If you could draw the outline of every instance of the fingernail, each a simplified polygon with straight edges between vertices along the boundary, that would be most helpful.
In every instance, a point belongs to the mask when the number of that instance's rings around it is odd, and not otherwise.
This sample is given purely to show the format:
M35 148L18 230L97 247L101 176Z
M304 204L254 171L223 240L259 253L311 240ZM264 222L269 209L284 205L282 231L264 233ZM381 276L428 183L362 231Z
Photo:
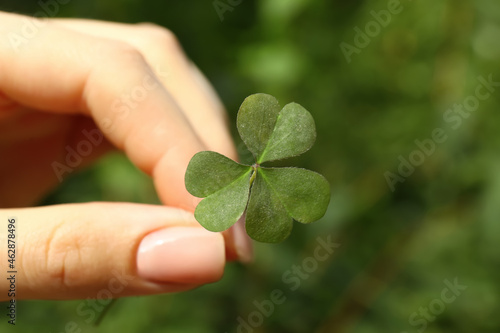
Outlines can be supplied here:
M202 284L217 281L222 277L225 263L225 253L224 242L221 234L208 231L202 228L194 227L171 227L156 231L146 236L140 244L137 257L137 263L138 275L143 278L154 282L167 283Z
M244 263L250 263L253 259L253 248L252 243L249 237L246 232L245 227L245 217L243 216L235 224L232 229L235 248L239 260Z

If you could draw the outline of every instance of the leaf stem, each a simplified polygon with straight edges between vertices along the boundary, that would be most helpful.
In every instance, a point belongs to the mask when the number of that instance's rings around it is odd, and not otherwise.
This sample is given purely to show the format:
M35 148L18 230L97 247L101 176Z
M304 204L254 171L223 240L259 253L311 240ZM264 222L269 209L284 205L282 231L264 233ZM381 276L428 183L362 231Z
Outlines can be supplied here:
M260 166L260 165L256 163L257 164L252 165L253 172L251 177L250 180L250 187L251 187L256 177L257 171L257 170Z
M110 303L107 304L104 308L99 316L94 323L94 327L98 327L108 312L116 302L117 300L117 298L113 298Z

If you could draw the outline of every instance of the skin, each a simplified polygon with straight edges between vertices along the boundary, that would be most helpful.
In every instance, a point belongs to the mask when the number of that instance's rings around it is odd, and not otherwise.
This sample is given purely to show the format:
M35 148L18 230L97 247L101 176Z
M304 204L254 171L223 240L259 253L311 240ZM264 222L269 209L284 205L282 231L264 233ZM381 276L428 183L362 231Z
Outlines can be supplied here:
M199 200L188 193L184 185L184 174L189 161L196 152L211 149L236 160L237 154L227 127L224 108L212 88L196 66L187 59L174 35L164 28L150 24L130 25L87 20L55 19L40 21L18 15L0 12L0 191L0 215L5 237L7 217L14 216L18 219L17 263L19 268L18 300L39 298L66 299L91 297L107 286L114 269L138 277L134 262L140 241L154 230L176 226L200 227L191 215ZM55 160L64 164L67 146L76 149L85 138L82 131L102 130L105 138L74 170L90 165L111 150L120 149L141 170L153 178L156 190L164 206L141 205L128 203L94 203L31 207L60 183L52 164ZM186 290L217 280L222 276L225 260L198 274L198 280L166 284L154 283L138 278L127 284L120 296L147 294ZM240 223L216 239L224 250L226 260L249 260L251 253L250 243ZM14 48L8 33L21 34L28 21L40 26L36 34ZM144 87L146 81L147 93L139 98L130 99L131 92L138 87ZM129 103L125 113L117 109L116 104ZM7 281L0 281L0 290L7 290ZM0 268L6 272L6 260L1 259ZM0 300L7 297L2 293Z

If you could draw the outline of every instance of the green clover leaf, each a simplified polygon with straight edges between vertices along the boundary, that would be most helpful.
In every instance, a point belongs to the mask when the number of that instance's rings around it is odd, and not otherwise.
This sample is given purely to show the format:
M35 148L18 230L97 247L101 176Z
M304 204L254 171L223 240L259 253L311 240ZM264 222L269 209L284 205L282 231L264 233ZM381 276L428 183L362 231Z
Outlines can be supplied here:
M186 171L185 182L187 190L196 197L204 198L195 209L195 217L202 226L211 231L224 231L234 224L246 212L245 221L247 233L257 241L273 243L282 241L288 237L293 227L293 220L303 223L310 223L319 219L325 214L330 198L330 187L328 181L321 175L312 171L293 167L275 168L260 166L264 163L300 155L310 149L316 138L315 124L311 114L297 103L290 103L281 109L277 100L272 96L265 94L255 94L246 98L240 107L237 118L237 128L243 141L254 156L256 163L252 166L240 164L218 153L210 151L198 152L191 160Z

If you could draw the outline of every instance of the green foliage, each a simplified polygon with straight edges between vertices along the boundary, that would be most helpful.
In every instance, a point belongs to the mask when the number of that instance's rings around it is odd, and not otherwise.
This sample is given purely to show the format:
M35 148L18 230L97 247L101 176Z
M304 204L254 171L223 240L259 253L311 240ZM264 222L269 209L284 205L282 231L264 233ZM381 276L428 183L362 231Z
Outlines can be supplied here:
M249 185L250 175L252 171L251 167L241 165L222 155L215 152L208 151L204 151L196 154L190 162L185 177L186 189L192 194L198 197L206 197L206 199L202 200L197 207L195 213L195 218L207 229L211 231L222 231L227 229L232 225L241 217L244 212L250 189Z
M246 231L255 240L272 243L281 242L289 236L293 225L293 220L303 223L309 223L317 220L325 214L330 198L330 185L323 176L308 170L295 168L273 168L261 167L261 163L282 159L298 155L310 149L316 138L315 124L311 114L297 103L290 103L280 110L278 101L272 96L265 94L255 94L246 98L239 109L237 120L237 127L242 139L254 156L257 163L251 166L240 164L216 152L205 151L197 153L190 162L186 172L185 181L187 190L195 196L204 198L195 210L195 218L207 229L213 231L222 231L227 229L243 215L246 208Z
M259 168L250 198L246 217L248 234L254 239L269 242L279 242L287 238L291 231L294 219L302 223L309 223L317 220L324 215L330 199L330 192L329 185L325 178L319 174L308 170L296 168Z
M265 243L255 243L256 259L252 265L227 264L223 280L185 293L120 299L96 330L77 311L80 301L19 301L22 317L11 332L64 332L66 324L76 321L83 332L215 333L244 331L239 320L257 319L255 303L266 300L275 289L285 290L286 298L253 332L271 333L336 332L370 333L387 332L415 332L423 327L410 324L409 317L424 307L441 294L444 279L457 278L470 287L432 321L427 321L426 333L500 332L500 270L496 269L500 260L500 189L499 156L500 92L499 88L456 130L447 131L449 138L392 193L383 176L385 171L397 172L400 155L407 159L417 147L414 140L428 138L433 129L446 127L441 115L476 91L477 77L493 73L494 81L500 81L499 64L500 1L485 0L400 2L405 8L347 64L339 45L342 41L354 45L355 27L364 30L372 15L388 8L388 0L332 1L304 0L244 1L226 14L222 23L210 2L154 1L146 3L136 0L73 0L59 7L59 17L81 17L129 22L153 22L173 30L188 55L208 77L221 96L231 119L236 121L236 111L249 91L266 91L283 101L297 100L313 111L318 137L310 152L293 159L293 164L322 173L331 183L334 195L322 222L305 225L296 222L288 240L272 247ZM152 181L122 156L113 155L69 178L44 204L94 201L98 200L159 203ZM314 255L317 237L330 235L342 247L310 273L302 270L302 260ZM37 1L3 0L4 9L33 15L41 10ZM252 164L252 153L245 151L243 142L234 136L242 161ZM300 265L301 275L292 273Z

